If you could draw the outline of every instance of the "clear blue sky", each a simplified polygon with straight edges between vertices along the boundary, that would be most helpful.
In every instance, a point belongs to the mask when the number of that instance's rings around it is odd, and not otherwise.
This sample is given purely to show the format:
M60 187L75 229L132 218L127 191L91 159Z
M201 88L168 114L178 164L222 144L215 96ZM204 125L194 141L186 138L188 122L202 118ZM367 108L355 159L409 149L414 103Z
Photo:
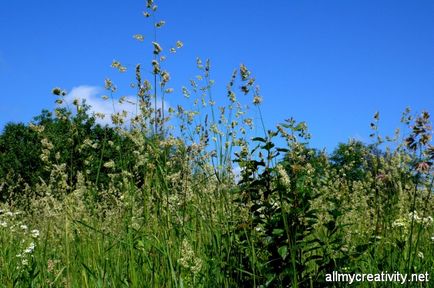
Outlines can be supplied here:
M370 119L376 111L380 111L383 131L392 133L399 123L401 113L408 105L415 111L434 111L434 0L407 1L397 0L339 0L315 1L311 0L241 1L199 1L163 0L158 2L160 18L166 20L166 25L159 35L160 41L166 49L177 40L182 40L186 46L168 62L176 91L195 75L195 60L197 56L211 59L213 64L213 77L216 81L216 97L225 97L224 90L233 69L242 63L247 65L260 84L264 100L262 108L268 129L292 116L307 122L313 137L312 146L325 147L330 151L338 142L344 142L351 137L368 140ZM131 69L139 62L148 65L150 57L150 47L148 43L152 37L149 24L142 15L146 1L120 0L91 1L87 0L63 1L43 1L16 0L1 2L0 8L0 128L8 121L28 122L44 108L53 108L55 102L50 90L57 85L71 91L75 87L103 87L105 77L113 77L114 81L126 84L134 76L113 74L110 64L115 58ZM131 37L138 32L144 34L145 42L139 43ZM166 100L175 106L180 93L175 93Z

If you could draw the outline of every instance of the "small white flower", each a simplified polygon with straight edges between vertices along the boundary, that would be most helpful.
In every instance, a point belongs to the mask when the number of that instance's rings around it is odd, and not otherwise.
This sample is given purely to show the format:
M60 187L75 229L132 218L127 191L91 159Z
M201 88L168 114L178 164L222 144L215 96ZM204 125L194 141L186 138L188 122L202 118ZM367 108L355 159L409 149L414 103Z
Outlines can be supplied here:
M35 229L31 231L31 237L36 238L38 238L40 234L39 230Z
M20 228L23 230L27 230L28 228L28 226L26 225L20 225Z
M29 254L30 254L34 251L35 245L33 241L29 246L29 247L24 250L24 253Z
M8 226L6 222L2 221L0 221L0 226L3 227L7 227Z
M419 223L421 219L418 214L417 211L413 211L415 212L411 212L407 215L409 215L409 219L412 220L413 220L418 223Z
M433 218L430 216L427 217L422 219L422 223L427 226L430 226L433 222Z
M404 227L406 226L406 222L405 224L400 218L399 220L397 220L392 223L392 227Z
M103 166L107 168L114 168L115 166L115 164L113 160L111 160L105 163L104 164Z

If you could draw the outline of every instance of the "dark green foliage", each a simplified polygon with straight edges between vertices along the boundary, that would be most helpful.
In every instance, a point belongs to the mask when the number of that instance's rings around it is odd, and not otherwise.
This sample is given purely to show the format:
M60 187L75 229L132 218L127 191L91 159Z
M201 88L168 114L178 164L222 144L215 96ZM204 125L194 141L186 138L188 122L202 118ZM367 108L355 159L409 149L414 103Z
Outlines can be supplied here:
M0 191L1 201L11 200L20 194L24 183L32 186L38 183L40 177L46 176L43 169L39 156L41 152L41 145L37 133L33 131L27 126L21 123L16 124L12 123L8 123L4 128L3 132L0 136L0 178L3 182L3 186Z
M350 181L362 181L369 177L369 173L375 168L374 162L376 157L382 153L372 145L365 145L362 141L352 140L345 144L341 142L330 156L330 160L332 164L332 167L338 170L343 169L346 176L345 177Z
M238 270L231 268L232 276L242 281L246 287L311 287L312 281L318 283L322 281L326 272L331 270L349 260L349 254L340 253L343 243L342 225L337 222L342 213L338 208L332 208L328 211L332 219L323 225L324 235L316 233L315 225L320 225L318 211L312 207L311 203L318 195L317 188L321 178L316 182L309 181L325 171L323 171L327 165L326 157L307 147L293 138L289 149L275 148L272 138L279 133L269 132L268 138L254 138L259 144L251 151L250 155L258 155L257 159L250 158L245 154L238 155L237 161L243 169L239 184L241 206L250 208L251 218L248 223L241 223L235 232L236 238L231 256L241 260L243 268ZM286 153L285 160L278 166L273 165L282 151ZM310 167L305 169L308 162ZM290 129L297 126L289 126Z
M35 132L27 125L10 123L6 125L3 132L0 136L0 179L4 180L1 192L2 201L12 200L23 195L25 185L32 188L43 182L48 183L50 175L50 167L46 167L40 157L43 147L40 142L44 138L53 144L49 161L56 164L65 163L67 168L68 182L70 189L74 187L78 171L88 171L86 179L98 186L106 187L109 182L108 173L112 172L101 165L110 160L115 160L124 165L117 170L126 169L132 165L131 156L127 157L132 151L131 141L122 137L117 133L113 127L103 127L95 122L95 118L88 114L89 107L84 105L74 116L65 109L57 109L57 114L63 117L56 117L50 112L44 109L39 116L35 117L32 124L45 127L42 132ZM83 145L85 138L96 144L94 148ZM108 145L109 140L114 143L112 146ZM116 146L124 148L117 150ZM31 197L36 195L26 195Z

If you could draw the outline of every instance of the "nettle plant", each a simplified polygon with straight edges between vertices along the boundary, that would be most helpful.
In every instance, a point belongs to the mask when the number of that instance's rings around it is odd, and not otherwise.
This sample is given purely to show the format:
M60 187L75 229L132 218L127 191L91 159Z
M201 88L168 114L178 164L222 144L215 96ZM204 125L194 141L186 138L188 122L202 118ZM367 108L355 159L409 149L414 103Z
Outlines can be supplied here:
M298 123L293 119L289 119L286 123L279 125L277 131L268 131L267 138L257 137L252 140L258 143L251 151L244 150L237 154L237 160L241 168L241 179L238 184L239 206L241 210L248 209L250 216L237 226L234 245L231 256L242 259L243 270L229 267L231 275L241 281L245 287L314 287L325 280L325 273L349 265L350 260L360 256L367 249L367 245L361 244L350 252L345 241L344 224L339 220L345 212L339 206L339 201L331 197L321 199L322 212L311 204L320 196L320 186L327 182L326 175L321 176L327 164L327 159L307 147L307 141L310 137L305 122ZM273 138L280 135L287 141L287 148L279 148L275 146ZM279 160L281 154L286 156Z

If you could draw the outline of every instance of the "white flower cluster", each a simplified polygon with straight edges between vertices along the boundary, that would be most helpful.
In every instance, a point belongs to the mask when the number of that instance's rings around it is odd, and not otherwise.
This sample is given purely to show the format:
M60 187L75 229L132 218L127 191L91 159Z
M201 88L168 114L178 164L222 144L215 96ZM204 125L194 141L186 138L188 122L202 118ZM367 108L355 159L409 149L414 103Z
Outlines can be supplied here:
M0 208L0 228L7 228L9 234L13 233L14 238L22 239L21 244L29 243L22 248L22 252L16 255L17 258L20 258L21 262L21 267L16 268L21 268L29 265L30 260L33 256L34 251L36 246L35 241L40 235L40 231L36 229L30 230L28 225L22 223L17 217L19 215L23 213L19 211L18 212L6 211Z
M196 256L188 240L184 239L182 243L181 251L181 255L183 255L179 260L178 258L178 263L184 268L190 270L193 275L195 275L201 271L202 267L202 260Z
M430 216L424 217L420 217L417 212L418 211L413 211L415 212L410 212L408 215L409 220L412 221L412 220L417 223L422 225L428 227L433 223L433 218Z
M285 169L282 165L278 164L276 167L276 169L279 175L280 179L281 180L283 185L287 188L290 188L291 182L290 184L290 179L288 175L285 170Z

